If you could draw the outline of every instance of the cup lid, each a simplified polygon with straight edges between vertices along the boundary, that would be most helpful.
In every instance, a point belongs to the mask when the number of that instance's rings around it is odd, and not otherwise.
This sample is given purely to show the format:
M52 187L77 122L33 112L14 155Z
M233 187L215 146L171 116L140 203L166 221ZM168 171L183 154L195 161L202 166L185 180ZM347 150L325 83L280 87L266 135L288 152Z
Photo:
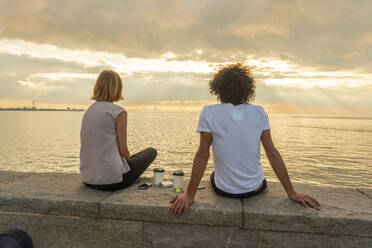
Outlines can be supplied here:
M172 175L177 176L184 176L184 172L182 171L176 171L172 173L174 174Z
M160 168L156 168L155 167L154 172L159 173L164 173L165 172L164 169Z

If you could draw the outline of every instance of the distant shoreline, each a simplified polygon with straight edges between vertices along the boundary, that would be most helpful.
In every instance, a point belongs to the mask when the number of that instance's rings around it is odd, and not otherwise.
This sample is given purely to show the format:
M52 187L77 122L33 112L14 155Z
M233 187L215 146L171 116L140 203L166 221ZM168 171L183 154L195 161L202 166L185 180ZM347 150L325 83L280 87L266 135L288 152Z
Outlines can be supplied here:
M15 108L0 108L0 111L55 111L72 112L81 112L86 110L84 109L33 109Z

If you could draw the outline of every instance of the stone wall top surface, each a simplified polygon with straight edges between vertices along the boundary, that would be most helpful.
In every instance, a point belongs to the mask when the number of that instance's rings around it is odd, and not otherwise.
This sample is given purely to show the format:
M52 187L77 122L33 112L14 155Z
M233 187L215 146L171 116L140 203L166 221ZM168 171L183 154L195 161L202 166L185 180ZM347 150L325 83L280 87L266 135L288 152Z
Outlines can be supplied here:
M226 198L218 196L212 192L209 182L203 181L200 186L206 187L198 191L194 203L185 217L173 217L169 211L171 205L169 201L176 195L172 188L159 188L154 186L145 191L137 189L138 184L152 180L144 177L136 184L126 189L112 193L88 189L81 182L78 174L42 173L20 173L0 171L0 211L13 212L40 213L53 215L98 217L106 219L114 219L138 221L195 224L222 226L243 227L249 229L257 229L271 231L282 231L337 234L372 237L372 206L371 189L331 188L295 184L295 189L312 195L318 199L321 205L321 210L306 209L299 204L290 201L282 187L279 183L269 181L267 190L262 194L243 200Z
M78 174L46 173L17 173L0 171L0 210L20 212L39 213L47 213L57 215L86 216L98 217L99 202L112 193L108 192L103 192L90 189L84 186L81 182Z
M316 198L321 204L321 210L318 211L311 208L305 208L301 205L289 200L280 183L270 182L267 189L264 193L253 198L243 199L244 213L244 226L247 228L254 226L261 230L308 232L338 234L361 236L372 236L372 199L355 189L349 188L342 188L311 186L299 184L294 185L296 191L302 192L310 195Z
M138 184L126 189L114 193L105 199L101 205L101 217L132 220L155 221L174 223L185 223L228 226L242 226L242 212L241 201L238 199L230 199L215 195L210 187L208 182L203 181L200 186L205 188L198 191L194 202L187 215L179 217L175 217L170 214L170 200L177 196L173 188L162 188L154 186L146 190L141 190L137 189L137 185L150 179L142 180Z
M362 188L357 188L358 191L363 194L367 196L371 199L372 199L372 189Z

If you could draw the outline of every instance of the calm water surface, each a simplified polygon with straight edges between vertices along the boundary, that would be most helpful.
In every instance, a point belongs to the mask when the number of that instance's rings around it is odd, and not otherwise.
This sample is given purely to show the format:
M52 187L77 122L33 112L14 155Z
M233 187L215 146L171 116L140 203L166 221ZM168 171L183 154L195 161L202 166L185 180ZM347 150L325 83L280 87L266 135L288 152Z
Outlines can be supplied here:
M311 184L350 187L365 187L372 188L372 117L347 117L307 116L280 114L269 114L273 140L283 157L289 172L292 181ZM0 111L0 170L31 172L79 172L80 126L83 112L24 112ZM159 153L158 157L145 175L152 176L152 168L160 166L165 168L170 178L172 171L181 169L190 175L193 157L199 143L199 135L195 131L199 113L129 113L128 134L129 147L132 154L150 146L156 148ZM266 178L277 181L265 155L262 147L261 160ZM210 158L205 177L213 171L213 157Z

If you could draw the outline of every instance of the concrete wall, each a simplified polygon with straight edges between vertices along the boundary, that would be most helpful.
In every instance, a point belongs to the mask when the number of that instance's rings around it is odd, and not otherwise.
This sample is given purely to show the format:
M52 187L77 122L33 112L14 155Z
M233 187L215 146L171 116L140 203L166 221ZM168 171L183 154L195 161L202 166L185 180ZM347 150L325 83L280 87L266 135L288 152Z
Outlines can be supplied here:
M169 213L170 200L175 194L172 189L152 187L145 191L139 190L135 186L116 192L104 192L88 189L82 184L77 174L45 173L41 174L8 172L0 171L0 233L10 228L20 228L26 230L34 241L36 248L71 247L188 247L372 247L372 189L328 188L300 185L295 185L296 190L308 193L316 197L322 205L321 210L306 209L288 199L280 184L268 181L268 187L264 194L243 200L226 198L215 195L207 182L201 182L206 188L198 192L194 203L186 216L174 217ZM151 179L141 179L141 183Z

